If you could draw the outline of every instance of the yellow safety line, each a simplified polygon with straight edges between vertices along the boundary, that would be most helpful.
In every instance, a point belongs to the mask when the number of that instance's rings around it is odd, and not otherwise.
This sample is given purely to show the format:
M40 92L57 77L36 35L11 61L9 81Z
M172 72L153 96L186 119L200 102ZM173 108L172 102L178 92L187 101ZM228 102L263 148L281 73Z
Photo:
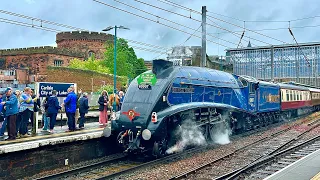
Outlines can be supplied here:
M64 137L68 135L77 135L91 132L100 131L98 130L103 131L104 128L98 128L94 129L90 129L82 130L71 132L67 132L51 134L47 134L34 136L30 136L25 138L21 138L11 141L0 141L0 146L2 145L11 144L15 144L21 142L32 142L28 140L35 140L44 139L44 137L48 137L45 139L49 139L57 137Z
M314 176L311 180L320 180L320 171L318 174Z

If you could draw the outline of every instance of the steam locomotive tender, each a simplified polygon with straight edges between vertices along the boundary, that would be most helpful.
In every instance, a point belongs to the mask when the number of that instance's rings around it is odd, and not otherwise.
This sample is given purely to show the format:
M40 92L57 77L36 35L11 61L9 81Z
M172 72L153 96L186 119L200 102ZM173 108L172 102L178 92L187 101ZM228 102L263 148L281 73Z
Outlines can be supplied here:
M300 110L304 113L317 106L319 108L319 101L314 101L314 106L312 103L309 88L296 86L288 84L279 84L259 81L254 78L246 76L239 76L221 71L205 68L186 66L173 66L172 62L163 60L154 60L152 72L156 75L157 81L155 85L150 89L138 89L137 78L132 81L128 89L120 112L117 112L116 118L111 121L111 128L108 127L103 130L106 137L113 135L117 136L117 142L122 147L125 152L136 153L146 152L158 157L163 156L168 148L175 144L178 140L174 132L180 127L181 123L187 120L193 120L202 131L205 138L209 140L213 138L217 126L228 127L232 133L239 133L277 122L281 119L280 116L288 118L298 115ZM320 94L319 89L313 89L314 94Z

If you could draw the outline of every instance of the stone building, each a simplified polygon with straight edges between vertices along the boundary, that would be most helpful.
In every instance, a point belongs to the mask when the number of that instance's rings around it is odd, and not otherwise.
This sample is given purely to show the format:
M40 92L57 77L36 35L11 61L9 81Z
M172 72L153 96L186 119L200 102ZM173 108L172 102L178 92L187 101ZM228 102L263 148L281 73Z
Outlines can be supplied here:
M1 83L5 83L12 84L13 82L24 83L31 83L35 81L45 81L47 74L47 66L68 66L70 61L75 58L85 60L94 54L97 59L102 58L105 49L105 45L113 42L113 35L95 32L86 32L74 31L72 32L61 32L56 35L56 39L57 47L46 46L40 47L35 47L11 49L6 49L0 50L0 79ZM8 77L4 76L1 76L2 72L8 72L12 72Z

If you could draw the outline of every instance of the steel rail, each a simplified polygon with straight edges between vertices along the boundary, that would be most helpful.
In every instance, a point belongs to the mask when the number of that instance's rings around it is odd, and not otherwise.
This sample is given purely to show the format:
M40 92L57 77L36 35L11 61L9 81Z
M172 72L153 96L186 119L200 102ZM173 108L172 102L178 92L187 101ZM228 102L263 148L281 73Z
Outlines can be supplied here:
M218 178L215 180L222 179L233 179L246 172L255 168L263 165L271 161L272 161L280 156L298 149L301 149L306 146L312 144L316 141L320 139L320 135L319 135L315 137L299 144L286 149L275 154L265 157L262 159L251 164L232 174L231 176L222 178Z
M278 154L280 152L287 151L285 150L292 149L289 147L288 146L293 144L293 143L298 141L304 135L314 129L320 126L320 123L316 125L301 133L297 136L293 138L284 144L274 150L266 155L256 159L250 164L253 164L271 156ZM230 177L232 177L236 174L243 171L248 165L247 166L239 168L231 172L225 174L215 179L215 180L219 180L226 179ZM320 119L319 119L309 123L308 122L308 126L310 124L314 124L314 122L319 122ZM289 148L285 149L285 147L287 147ZM308 142L310 141L305 141ZM293 147L295 147L294 145Z
M99 180L116 178L117 177L121 175L127 174L134 171L154 165L168 161L172 161L174 159L179 158L184 155L187 155L192 153L196 153L199 151L204 150L213 146L203 146L199 147L196 147L192 148L180 153L174 154L169 155L162 158L150 161L133 167L125 169L121 171L116 172L108 175L102 176L94 180Z
M76 168L61 172L36 179L36 180L51 179L56 179L77 174L77 173L89 171L89 170L106 164L110 163L127 158L127 155L122 153L117 153L119 154L112 155L115 157L111 157L107 159L100 162L98 162L91 164Z
M305 123L306 120L302 120L301 122L294 124L290 126L285 129L281 130L271 134L272 135L267 136L249 144L240 148L239 148L228 154L213 160L202 165L192 168L192 169L185 172L179 174L170 178L170 180L176 179L180 179L189 175L199 170L211 165L212 164L229 157L237 153L237 152L250 147L256 144L272 138L284 133L292 129L293 128L302 124Z

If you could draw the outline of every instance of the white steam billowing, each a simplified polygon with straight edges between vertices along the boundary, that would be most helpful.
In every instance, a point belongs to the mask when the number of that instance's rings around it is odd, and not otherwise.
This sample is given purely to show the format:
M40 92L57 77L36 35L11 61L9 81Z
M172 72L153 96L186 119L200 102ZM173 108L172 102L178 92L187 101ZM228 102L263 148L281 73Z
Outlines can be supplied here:
M211 138L214 143L224 145L230 143L230 141L229 137L231 133L229 132L231 132L229 128L228 129L224 123L219 123L215 125L211 130L212 133Z
M168 149L165 153L169 154L182 151L188 146L196 146L207 145L208 141L207 143L205 136L204 138L203 132L201 128L197 126L196 122L188 119L183 122L182 122L181 126L176 129L175 136L176 136L178 140L176 144ZM227 124L223 121L220 123L218 123L213 126L209 129L208 130L212 133L209 133L210 138L208 139L211 139L213 143L222 144L222 145L230 143L230 141L229 137L231 133L231 131ZM223 116L219 116L223 119L229 118L227 117L229 116L225 115Z
M180 152L184 150L187 146L194 145L206 145L206 141L205 138L202 133L200 128L198 127L194 121L190 120L185 120L180 127L179 126L175 133L176 137L178 137L179 140L178 141L175 145L169 148L166 152L168 154L170 154L176 152Z

